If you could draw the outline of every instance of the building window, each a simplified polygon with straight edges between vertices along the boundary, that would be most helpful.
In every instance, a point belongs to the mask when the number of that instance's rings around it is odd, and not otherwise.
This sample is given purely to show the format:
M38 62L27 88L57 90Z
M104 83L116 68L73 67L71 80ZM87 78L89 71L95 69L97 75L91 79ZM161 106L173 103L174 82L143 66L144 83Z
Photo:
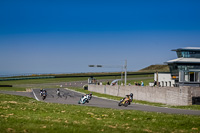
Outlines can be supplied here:
M178 58L200 58L200 52L198 51L177 51L177 54Z
M188 82L189 82L189 73L187 72L185 72L184 77L185 81Z
M177 52L178 59L179 58L183 57L181 56L181 52Z
M180 70L179 73L179 82L200 82L200 71L195 72L197 71L186 71Z
M189 72L190 82L194 82L194 72Z
M199 82L199 72L195 72L194 75L194 80L195 82Z

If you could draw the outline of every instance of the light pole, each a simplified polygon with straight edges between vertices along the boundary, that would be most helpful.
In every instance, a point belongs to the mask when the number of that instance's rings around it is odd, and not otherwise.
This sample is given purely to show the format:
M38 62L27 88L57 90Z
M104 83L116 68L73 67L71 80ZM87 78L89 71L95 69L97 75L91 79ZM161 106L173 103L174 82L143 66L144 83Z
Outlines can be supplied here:
M125 60L125 67L124 65L125 73L125 87L127 83L127 60Z
M109 68L113 68L116 67L114 68L118 67L122 68L122 72L123 70L124 67L125 75L125 80L124 78L125 82L126 83L124 83L126 87L127 81L127 60L125 60L125 65L123 66L109 66ZM107 67L104 65L87 65L90 67ZM123 79L122 76L123 78L123 73L121 73L121 80Z

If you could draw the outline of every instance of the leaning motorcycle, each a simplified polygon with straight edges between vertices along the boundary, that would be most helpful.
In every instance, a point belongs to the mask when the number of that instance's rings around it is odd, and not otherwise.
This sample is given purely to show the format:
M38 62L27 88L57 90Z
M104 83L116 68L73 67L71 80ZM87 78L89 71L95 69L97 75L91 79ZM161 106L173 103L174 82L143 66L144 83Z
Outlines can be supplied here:
M42 94L42 98L44 101L46 97L46 93L44 91Z
M89 101L87 97L88 96L82 96L82 99L81 97L78 103L78 104L82 104L89 103Z
M118 102L118 106L122 106L122 105L126 107L131 104L132 100L131 98L126 98L128 97L121 99L119 103Z

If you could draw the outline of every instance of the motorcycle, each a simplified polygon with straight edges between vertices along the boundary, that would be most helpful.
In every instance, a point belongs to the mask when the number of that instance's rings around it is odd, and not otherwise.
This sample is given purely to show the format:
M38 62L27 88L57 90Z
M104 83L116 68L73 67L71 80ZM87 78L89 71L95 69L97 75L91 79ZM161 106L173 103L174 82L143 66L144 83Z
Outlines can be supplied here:
M132 98L130 97L126 97L122 99L121 99L119 103L118 102L118 106L122 106L122 105L126 107L131 104L132 100Z
M45 94L47 93L43 91L42 96L42 98L44 101L47 95Z
M78 103L78 104L82 104L89 103L89 99L87 97L89 96L86 95L84 96L82 96L82 99L81 97Z

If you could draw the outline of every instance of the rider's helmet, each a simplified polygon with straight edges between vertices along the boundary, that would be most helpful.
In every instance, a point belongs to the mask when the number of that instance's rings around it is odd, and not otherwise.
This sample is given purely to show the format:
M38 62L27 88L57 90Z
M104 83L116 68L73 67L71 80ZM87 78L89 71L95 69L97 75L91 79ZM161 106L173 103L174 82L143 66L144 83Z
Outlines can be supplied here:
M130 96L133 97L133 93L130 93Z
M89 95L92 96L92 95L91 91Z

